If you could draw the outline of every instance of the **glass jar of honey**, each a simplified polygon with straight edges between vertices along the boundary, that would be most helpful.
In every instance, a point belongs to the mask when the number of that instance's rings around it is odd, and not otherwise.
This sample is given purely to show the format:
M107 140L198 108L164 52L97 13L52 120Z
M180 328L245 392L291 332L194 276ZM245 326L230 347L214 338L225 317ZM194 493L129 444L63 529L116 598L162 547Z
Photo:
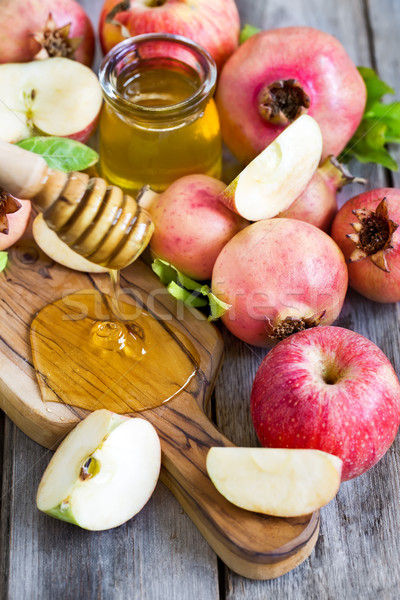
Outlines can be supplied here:
M100 167L102 176L111 183L134 195L143 185L149 184L156 192L162 191L172 182L182 176L194 173L202 173L219 178L221 174L221 143L218 113L212 97L216 83L216 66L208 52L189 39L171 34L145 34L125 40L117 45L106 55L100 68L99 76L106 102L100 118Z

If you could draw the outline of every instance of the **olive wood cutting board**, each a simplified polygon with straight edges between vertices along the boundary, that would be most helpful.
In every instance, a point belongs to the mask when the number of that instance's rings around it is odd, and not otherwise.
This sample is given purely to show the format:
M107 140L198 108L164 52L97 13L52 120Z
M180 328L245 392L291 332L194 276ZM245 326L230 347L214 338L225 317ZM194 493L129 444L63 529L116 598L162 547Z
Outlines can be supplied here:
M161 479L168 486L214 550L232 570L246 577L257 579L268 579L278 577L300 564L311 552L316 542L319 529L319 512L299 518L276 518L249 512L230 504L213 486L206 472L206 455L211 446L233 445L213 424L206 415L212 390L222 361L223 345L219 332L199 311L177 304L147 266L140 260L121 272L121 286L128 291L123 300L143 307L150 313L162 319L163 327L181 331L183 340L187 339L199 354L199 369L184 391L163 405L139 413L154 425L161 439L162 451ZM43 402L33 366L29 335L30 325L36 313L48 304L70 293L89 288L97 288L104 292L109 292L109 278L107 274L91 275L69 270L53 262L36 245L29 230L21 240L10 249L8 266L0 275L1 302L0 307L0 406L19 428L41 445L54 449L66 434L86 413L81 409L54 402Z

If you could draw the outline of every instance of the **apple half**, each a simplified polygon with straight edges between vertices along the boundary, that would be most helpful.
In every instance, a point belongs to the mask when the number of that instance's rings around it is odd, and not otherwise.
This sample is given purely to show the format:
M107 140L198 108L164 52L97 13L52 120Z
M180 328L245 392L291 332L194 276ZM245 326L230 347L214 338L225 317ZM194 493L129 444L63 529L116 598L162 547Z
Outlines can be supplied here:
M317 168L321 158L323 141L321 131L317 122L310 115L302 115L291 124L244 169L220 194L219 199L229 208L249 221L256 221L274 217L290 207L307 186Z
M88 260L70 248L66 243L61 240L53 230L49 228L44 219L41 212L35 218L33 222L32 229L33 236L36 243L42 251L54 261L64 266L74 270L90 273L107 273L111 270Z
M228 500L238 506L247 510L280 517L295 517L311 513L325 505L334 498L340 486L342 462L339 457L317 450L301 449L250 448L228 447L214 447L209 450L207 457L207 471L217 490Z
M43 476L38 489L36 502L38 509L54 517L77 525L85 529L99 531L119 526L130 519L142 509L151 496L158 480L161 463L161 451L159 438L153 426L147 420L118 415L102 408L92 413L75 427L63 441L52 458Z
M13 143L33 135L44 134L72 138L85 143L95 129L102 102L102 91L97 77L92 70L78 62L63 57L56 57L48 59L23 63L0 64L0 140Z

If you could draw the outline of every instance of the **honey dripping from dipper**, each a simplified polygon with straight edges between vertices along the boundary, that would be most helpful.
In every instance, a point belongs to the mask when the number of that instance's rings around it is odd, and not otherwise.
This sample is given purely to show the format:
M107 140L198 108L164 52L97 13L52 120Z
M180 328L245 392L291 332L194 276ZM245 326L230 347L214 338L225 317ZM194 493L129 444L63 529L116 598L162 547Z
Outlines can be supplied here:
M93 288L70 294L44 307L35 317L31 326L31 344L34 364L43 400L63 403L88 410L106 408L118 413L127 413L153 408L172 398L186 387L198 370L198 356L190 341L168 323L158 319L134 302L123 302L118 297L115 271L124 268L137 259L148 243L153 231L151 216L132 197L98 177L90 179L87 174L79 172L66 173L50 169L42 157L11 144L0 142L0 185L15 197L31 199L42 212L45 222L71 249L93 262L114 270L114 297Z

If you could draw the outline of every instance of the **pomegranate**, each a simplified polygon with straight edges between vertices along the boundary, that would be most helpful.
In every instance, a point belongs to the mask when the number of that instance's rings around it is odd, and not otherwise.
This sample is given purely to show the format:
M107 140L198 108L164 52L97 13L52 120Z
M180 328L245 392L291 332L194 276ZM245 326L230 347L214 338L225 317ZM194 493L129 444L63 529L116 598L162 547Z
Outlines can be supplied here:
M367 298L380 302L400 302L400 230L398 226L400 222L400 189L390 188L380 188L360 194L347 201L339 211L334 220L331 234L342 250L348 262L349 282L351 287Z
M240 339L254 345L265 346L285 338L293 333L320 324L329 325L336 319L342 307L347 288L348 278L345 260L338 246L326 233L306 222L284 218L274 218L253 223L234 236L225 246L215 262L212 278L212 291L223 301L233 306L221 317L227 328Z
M331 35L309 27L289 27L261 32L249 38L226 63L221 73L216 96L224 141L236 157L248 163L279 135L285 127L303 113L307 113L315 118L320 126L324 139L323 160L330 155L337 156L355 132L362 118L366 102L366 87L361 76L340 42Z
M150 242L150 247L154 256L166 260L188 276L198 280L210 279L215 261L224 246L247 222L238 215L228 209L218 200L218 196L225 187L224 183L207 175L195 174L182 177L174 182L161 194L154 197L151 204L145 205L152 217L155 229Z
M0 63L27 62L37 58L46 58L50 56L60 56L72 58L88 66L92 65L95 48L95 41L93 29L88 16L80 4L74 0L1 0L0 5Z
M340 164L335 157L329 156L315 173L310 182L304 191L287 210L281 212L278 216L301 220L309 223L327 232L329 232L333 219L336 214L338 209L336 195L345 185L352 183L366 183L365 179L352 176L343 165Z
M187 37L193 40L208 50L219 68L235 50L238 45L240 23L238 11L234 0L106 0L104 4L100 18L99 27L100 41L105 54L115 45L127 37L147 33L157 32L170 33Z
M13 245L23 234L28 224L31 212L31 202L28 200L22 200L15 198L0 188L0 252Z

